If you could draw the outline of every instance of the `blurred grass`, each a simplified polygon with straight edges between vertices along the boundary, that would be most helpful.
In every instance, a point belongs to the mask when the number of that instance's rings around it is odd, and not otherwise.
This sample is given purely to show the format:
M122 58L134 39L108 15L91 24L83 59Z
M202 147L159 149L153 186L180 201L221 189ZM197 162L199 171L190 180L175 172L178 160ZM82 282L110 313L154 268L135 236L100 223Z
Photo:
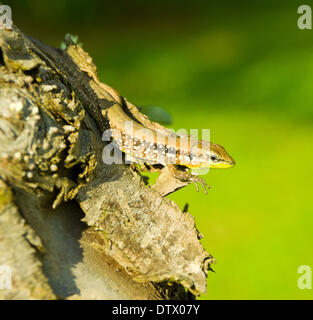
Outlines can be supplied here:
M93 57L98 68L101 80L109 84L137 105L155 105L167 109L173 117L175 128L199 129L210 128L212 141L223 145L238 162L235 168L224 170L211 170L205 178L212 188L207 196L197 193L193 184L169 196L183 208L187 198L191 212L195 217L197 227L204 236L201 243L217 260L216 273L210 273L208 279L208 293L201 299L313 299L313 291L297 289L297 268L303 264L313 266L313 208L312 204L313 184L313 151L312 147L313 137L313 31L301 31L297 29L297 8L301 1L288 2L278 1L274 4L268 1L257 2L239 1L234 4L229 1L216 5L193 6L169 4L161 1L160 9L155 3L150 5L135 0L135 9L125 4L104 7L101 12L96 4L82 11L80 1L70 1L62 8L61 4L49 8L49 14L56 12L56 17L49 20L46 10L36 1L27 0L20 15L18 2L14 2L13 11L19 21L15 21L25 32L58 46L66 32L78 34L86 49ZM47 18L50 23L44 23L40 29L35 24ZM25 12L34 18L32 22L24 18Z
M312 207L309 200L313 193L312 181L308 174L313 168L312 162L294 166L292 156L296 145L304 159L312 158L312 147L313 131L311 126L305 125L300 127L286 120L282 121L277 117L270 117L266 115L244 114L226 114L213 116L208 114L202 117L212 124L212 139L224 144L237 161L237 167L227 170L211 170L205 179L213 187L206 198L203 193L197 194L193 185L170 196L174 200L183 208L187 198L190 205L190 212L194 214L199 231L204 234L203 245L217 260L217 265L213 267L216 273L209 276L208 283L209 293L201 298L218 299L247 299L260 298L273 299L312 298L312 292L303 292L297 288L297 267L302 264L313 265L313 258L311 249L313 245L312 230ZM201 123L200 119L191 119L192 123Z

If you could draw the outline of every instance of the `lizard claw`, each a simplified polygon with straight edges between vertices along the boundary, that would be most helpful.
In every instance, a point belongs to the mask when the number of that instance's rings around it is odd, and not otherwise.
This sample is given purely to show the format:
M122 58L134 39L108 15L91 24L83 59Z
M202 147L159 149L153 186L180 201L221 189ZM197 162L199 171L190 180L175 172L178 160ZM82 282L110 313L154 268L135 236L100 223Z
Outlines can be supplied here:
M197 183L199 183L202 187L203 188L206 195L208 194L207 188L208 189L210 189L210 186L202 179L198 177L193 177L192 176L191 181L195 184L197 192L199 192L199 188Z

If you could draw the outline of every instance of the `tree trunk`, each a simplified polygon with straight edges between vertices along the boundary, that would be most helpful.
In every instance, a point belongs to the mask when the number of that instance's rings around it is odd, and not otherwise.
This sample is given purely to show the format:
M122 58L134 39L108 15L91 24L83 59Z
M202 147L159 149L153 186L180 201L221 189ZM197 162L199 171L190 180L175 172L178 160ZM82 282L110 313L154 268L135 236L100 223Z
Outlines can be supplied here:
M93 117L86 110L88 104L106 103L105 97L100 101L93 93L91 73L97 73L90 57L79 47L67 40L67 49L63 50L52 48L26 36L14 26L12 30L0 30L0 267L7 264L12 270L12 289L0 290L0 298L5 299L192 299L197 295L206 291L206 276L213 258L202 248L193 218L188 212L182 212L176 204L152 188L147 187L139 173L123 163L106 165L102 160L105 144L101 138L101 133ZM78 68L76 73L58 67L68 63L69 59Z

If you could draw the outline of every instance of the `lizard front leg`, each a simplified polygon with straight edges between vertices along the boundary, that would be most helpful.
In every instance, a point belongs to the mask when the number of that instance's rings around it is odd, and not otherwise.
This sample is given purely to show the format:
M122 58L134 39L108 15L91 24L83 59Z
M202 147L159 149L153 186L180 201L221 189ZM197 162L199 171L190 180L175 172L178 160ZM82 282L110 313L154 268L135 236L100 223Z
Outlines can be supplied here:
M210 188L203 179L200 178L191 174L185 167L181 167L176 165L168 165L162 169L160 174L155 184L151 187L157 191L163 196L165 196L177 190L178 190L191 183L195 183L198 192L199 190L197 183L201 183L206 195L207 193L206 188Z
M176 179L190 183L194 183L196 187L197 192L199 192L199 188L197 183L199 183L203 188L206 195L207 193L207 189L210 189L210 186L201 178L197 176L192 174L188 168L175 165L169 165L169 169L172 174Z

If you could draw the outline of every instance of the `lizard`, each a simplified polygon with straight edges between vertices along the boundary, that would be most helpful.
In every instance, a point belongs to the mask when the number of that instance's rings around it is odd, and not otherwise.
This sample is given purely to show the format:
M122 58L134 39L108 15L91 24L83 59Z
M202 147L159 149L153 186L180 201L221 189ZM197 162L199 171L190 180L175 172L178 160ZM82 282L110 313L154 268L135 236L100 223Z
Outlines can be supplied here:
M117 104L103 112L103 116L109 121L113 141L117 144L118 148L135 160L139 159L139 162L144 164L149 170L154 170L154 166L168 167L173 177L184 182L194 182L198 191L197 183L201 184L206 194L209 187L206 182L195 174L195 169L212 168L229 168L235 165L235 161L221 145L204 140L199 140L191 136L180 136L165 128L159 125L156 127L154 123L145 127L142 123L134 121L132 117L126 113L120 104ZM132 130L129 135L125 127L125 123L132 123ZM108 89L112 94L117 95L117 91ZM127 100L127 105L131 104ZM139 110L137 113L137 120Z
M194 169L205 168L227 168L235 166L235 161L221 145L189 136L180 136L156 122L152 122L149 118L141 113L137 107L132 104L111 87L101 82L98 78L96 68L90 56L79 46L74 43L70 38L64 38L67 46L65 50L56 49L46 45L37 40L28 37L31 49L44 59L46 63L58 71L61 77L68 76L64 80L71 83L74 91L83 102L88 112L95 120L99 128L102 132L110 128L111 138L120 150L134 159L139 159L148 170L158 169L159 166L168 168L171 176L184 184L195 183L198 192L199 190L197 183L201 184L206 194L209 187L206 182L195 174ZM125 127L125 123L132 123L132 133L129 135ZM90 84L87 88L85 83Z

